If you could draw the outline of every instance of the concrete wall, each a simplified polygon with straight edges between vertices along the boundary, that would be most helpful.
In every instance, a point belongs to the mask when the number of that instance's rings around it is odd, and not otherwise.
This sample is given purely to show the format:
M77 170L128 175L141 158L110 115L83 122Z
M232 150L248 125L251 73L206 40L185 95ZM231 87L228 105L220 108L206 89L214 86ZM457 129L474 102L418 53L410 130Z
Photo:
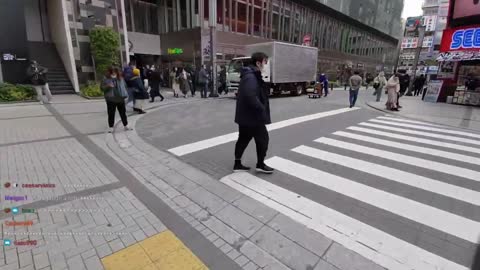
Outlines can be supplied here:
M71 81L76 92L79 92L79 86L78 77L75 65L75 61L73 51L73 47L71 41L72 39L71 34L69 29L68 18L65 0L48 0L49 21L51 29L52 39L56 46L59 55L64 65L66 71Z
M39 0L41 1L33 0L25 0L25 16L27 36L28 41L40 41L51 42L51 38L46 8L47 2L46 0Z
M160 35L154 35L135 32L128 32L128 39L133 45L129 52L142 54L161 55L160 40Z

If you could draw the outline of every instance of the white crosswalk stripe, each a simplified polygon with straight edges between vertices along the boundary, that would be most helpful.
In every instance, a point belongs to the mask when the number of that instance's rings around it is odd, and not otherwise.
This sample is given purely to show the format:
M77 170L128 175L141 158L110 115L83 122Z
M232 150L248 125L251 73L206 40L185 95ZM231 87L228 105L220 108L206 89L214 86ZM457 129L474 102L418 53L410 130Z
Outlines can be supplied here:
M359 127L349 127L346 129L377 135L403 140L421 143L431 145L447 148L455 149L464 151L469 152L480 154L480 148L471 147L458 144L449 143L427 139L416 137L386 132L370 129Z
M426 126L416 125L410 124L396 123L396 122L373 119L369 121L372 122L379 123L396 126L405 127L423 130L432 131L450 134L461 135L469 137L480 138L480 135L468 132L459 131L455 130L451 130L444 128L437 128Z
M375 124L369 123L359 123L359 125L364 126L372 127L386 130L390 131L394 131L404 133L418 135L435 138L449 140L477 145L480 145L480 141L471 139L461 138L454 136L438 134L439 133L433 133L413 130L401 128L397 128L389 126Z
M468 270L469 268L450 261L386 233L341 213L305 198L300 195L270 183L247 173L231 174L220 181L244 194L268 206L302 224L316 231L389 270Z
M333 133L335 135L358 140L395 148L416 152L424 154L436 156L459 161L469 163L476 165L480 165L480 158L444 151L430 148L416 146L403 143L394 142L377 138L340 131L337 132Z
M480 165L480 142L474 138L480 138L480 134L462 131L439 125L412 120L383 116L360 124L318 139L313 147L301 145L290 150L294 153L289 159L276 156L267 160L267 164L285 175L296 180L286 186L312 184L325 192L364 203L359 212L377 209L401 219L433 229L432 236L445 241L445 236L455 238L465 251L470 243L473 248L480 238L480 221L471 212L459 211L458 206L480 207L480 191L457 185L458 181L478 186L480 181L480 166L476 170L471 164ZM313 194L320 191L310 190L306 199L301 188L294 192L285 188L284 184L276 184L275 177L268 181L246 173L228 175L220 181L282 213L354 251L386 269L403 270L468 270L471 262L448 256L438 250L400 236L403 232L398 228L386 229L376 221L371 221L332 204L328 207L320 203ZM430 200L417 201L409 192L399 192L387 186L399 187L399 183L406 190L415 190L449 203L437 204ZM456 161L455 165L432 160L438 157ZM394 167L395 162L413 167L407 171ZM403 154L384 150L385 147L401 149ZM375 161L364 160L355 153L373 157ZM342 176L334 174L342 168L349 168ZM436 172L434 177L422 175L428 170ZM363 172L361 177L349 171ZM383 181L381 188L375 185L379 180ZM458 249L458 244L444 243ZM379 160L395 161L383 164ZM307 160L308 165L298 162ZM348 138L348 142L337 139ZM373 181L368 175L376 177ZM450 203L458 207L449 207ZM414 171L421 171L422 176Z
M446 126L436 124L419 121L406 119L395 117L381 116L376 118L379 119L390 121L402 122L407 123L424 125L429 126L436 127L440 127L444 128Z
M311 157L312 157L340 165L374 175L376 175L388 180L392 180L398 182L446 196L469 203L480 206L480 192L478 192L439 181L407 172L381 165L329 152L305 146L301 146L291 150Z

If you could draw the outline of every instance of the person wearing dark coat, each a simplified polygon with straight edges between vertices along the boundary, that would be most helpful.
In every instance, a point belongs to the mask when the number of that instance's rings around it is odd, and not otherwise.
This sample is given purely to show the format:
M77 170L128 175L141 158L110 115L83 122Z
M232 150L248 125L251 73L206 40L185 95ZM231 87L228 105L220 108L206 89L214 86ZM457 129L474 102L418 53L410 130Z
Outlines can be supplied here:
M150 86L151 88L150 93L151 101L149 102L154 102L155 97L159 96L163 102L164 98L160 93L161 83L162 83L161 74L159 70L156 70L154 66L152 66L150 76L148 79L149 79Z
M127 82L128 87L133 88L134 90L134 106L133 110L138 113L141 114L147 113L143 110L143 107L145 100L149 98L148 92L146 90L140 76L140 70L138 69L134 69L133 72L134 77L133 77L128 81Z
M421 92L426 80L425 76L422 74L421 76L415 79L414 84L414 96L418 96Z
M268 93L261 73L268 61L268 56L263 53L255 53L251 56L253 65L242 69L240 82L237 99L235 121L239 127L239 137L235 147L235 157L234 172L248 171L251 169L242 165L241 159L245 150L252 138L256 141L257 160L256 171L264 173L273 173L273 169L267 166L264 162L267 153L269 140L269 136L266 125L271 123L271 120Z
M205 66L202 66L199 72L198 71L197 82L198 88L200 89L202 98L207 98L208 88L209 90L208 86L209 78L208 73Z

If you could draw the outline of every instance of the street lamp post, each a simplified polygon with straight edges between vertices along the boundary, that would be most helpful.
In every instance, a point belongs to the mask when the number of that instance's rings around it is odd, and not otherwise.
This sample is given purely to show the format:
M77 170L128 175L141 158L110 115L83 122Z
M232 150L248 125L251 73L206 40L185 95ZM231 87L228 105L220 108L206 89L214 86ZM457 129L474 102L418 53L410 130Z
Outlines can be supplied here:
M406 94L404 95L408 96L412 96L413 87L414 81L416 77L417 69L418 64L421 51L423 47L423 43L425 35L425 30L426 30L425 26L421 25L418 26L419 35L419 39L418 44L416 50L415 58L413 66L413 78L410 79L408 90Z
M216 27L217 21L216 23L217 17L217 0L209 0L209 19L210 41L210 58L212 73L212 86L213 88L210 93L210 97L219 97L217 87L216 61Z

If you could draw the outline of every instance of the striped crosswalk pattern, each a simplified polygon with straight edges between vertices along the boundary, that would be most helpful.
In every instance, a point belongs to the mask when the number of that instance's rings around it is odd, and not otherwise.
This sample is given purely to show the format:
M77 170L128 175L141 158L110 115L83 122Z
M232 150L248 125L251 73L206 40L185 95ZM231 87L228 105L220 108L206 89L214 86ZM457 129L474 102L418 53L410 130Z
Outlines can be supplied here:
M317 139L313 142L293 148L287 157L274 156L265 162L293 182L287 185L272 178L265 179L247 173L230 175L222 179L222 182L286 215L354 251L386 269L451 270L468 270L474 257L451 255L453 249L460 254L472 254L480 236L480 141L480 133L472 132L420 121L382 116ZM375 218L367 219L358 214L332 203L327 203L317 196L313 196L312 186L318 188L318 192L332 193L340 199L359 202L361 210L382 216ZM410 228L417 238L406 237L404 228L386 228L381 219L385 217L394 218L400 223L413 224ZM436 247L432 246L431 238L438 240ZM308 193L301 188L293 185L308 187ZM390 187L402 187L400 192ZM419 199L418 194L425 196Z

